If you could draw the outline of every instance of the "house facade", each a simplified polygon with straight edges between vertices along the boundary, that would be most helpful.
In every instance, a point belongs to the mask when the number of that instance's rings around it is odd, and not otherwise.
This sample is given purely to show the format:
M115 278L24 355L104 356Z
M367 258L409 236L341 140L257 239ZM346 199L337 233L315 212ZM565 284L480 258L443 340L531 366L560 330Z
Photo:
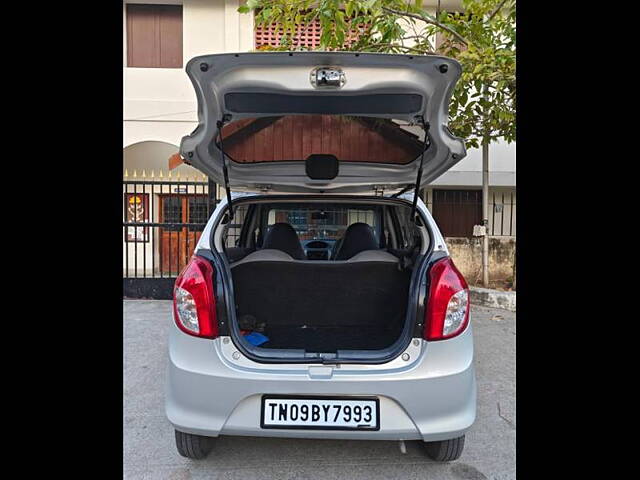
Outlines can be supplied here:
M124 84L123 153L123 201L125 276L155 276L159 270L171 277L180 269L197 239L211 207L208 202L210 188L218 199L225 193L220 186L211 184L200 172L185 164L169 170L168 158L177 152L181 138L197 126L196 100L192 85L183 68L187 61L197 55L231 52L246 52L278 40L270 29L254 28L253 15L237 13L240 0L146 0L153 3L130 1L123 2L123 80ZM447 237L472 237L473 225L481 223L481 151L471 148L466 158L436 180L424 192L426 202ZM489 234L510 239L515 236L516 198L515 194L516 176L515 146L499 143L491 146ZM318 28L309 28L301 40L311 47L316 46L320 33ZM431 8L454 8L456 2L424 1Z

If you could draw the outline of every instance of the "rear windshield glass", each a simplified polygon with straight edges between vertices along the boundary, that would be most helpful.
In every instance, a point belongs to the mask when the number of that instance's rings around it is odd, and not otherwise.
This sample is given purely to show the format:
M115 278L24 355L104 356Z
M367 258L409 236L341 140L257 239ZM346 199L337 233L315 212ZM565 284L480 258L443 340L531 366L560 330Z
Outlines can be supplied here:
M244 119L229 123L223 129L223 145L225 153L234 161L240 163L255 163L281 161L302 161L312 154L330 154L336 156L340 162L363 162L397 164L406 164L416 159L422 153L424 136L422 128L402 121L377 118L336 115L287 115Z
M377 239L380 240L379 208L360 205L355 206L341 205L331 205L317 206L286 204L276 205L268 207L267 218L267 230L276 223L288 223L295 229L300 241L313 240L336 240L341 238L349 225L360 222L365 223L372 227Z

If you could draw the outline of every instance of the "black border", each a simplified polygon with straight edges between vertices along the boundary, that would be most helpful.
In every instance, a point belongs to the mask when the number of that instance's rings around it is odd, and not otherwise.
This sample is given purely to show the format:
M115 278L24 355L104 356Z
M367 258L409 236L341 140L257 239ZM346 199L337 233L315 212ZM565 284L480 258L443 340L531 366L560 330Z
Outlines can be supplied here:
M338 396L308 395L272 394L262 394L261 399L260 426L263 429L292 430L325 430L330 431L334 430L353 431L380 431L380 412L379 397L373 396L350 396L346 395ZM290 426L276 426L270 425L268 426L264 424L264 402L269 399L288 399L311 400L363 400L374 401L376 406L376 417L377 423L375 427L367 428L336 427Z

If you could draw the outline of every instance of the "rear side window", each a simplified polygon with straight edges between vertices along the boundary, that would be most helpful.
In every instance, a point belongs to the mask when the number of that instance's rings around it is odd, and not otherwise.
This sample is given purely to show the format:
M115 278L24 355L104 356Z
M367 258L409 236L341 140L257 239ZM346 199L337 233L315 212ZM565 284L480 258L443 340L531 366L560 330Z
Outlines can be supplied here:
M225 224L223 232L223 242L226 248L231 248L240 246L240 241L243 227L246 222L245 222L249 205L247 204L242 204L234 207L234 217L232 221Z
M368 207L360 205L355 206L343 205L316 205L277 204L267 207L266 224L267 229L276 223L288 223L295 229L301 241L310 240L336 240L341 238L349 225L360 222L365 223L372 227L378 241L380 240L380 209L374 206Z
M412 220L410 215L411 211L411 207L403 207L395 209L395 211L397 218L397 226L399 237L399 243L398 248L407 249L412 249L421 244L421 237L420 230Z

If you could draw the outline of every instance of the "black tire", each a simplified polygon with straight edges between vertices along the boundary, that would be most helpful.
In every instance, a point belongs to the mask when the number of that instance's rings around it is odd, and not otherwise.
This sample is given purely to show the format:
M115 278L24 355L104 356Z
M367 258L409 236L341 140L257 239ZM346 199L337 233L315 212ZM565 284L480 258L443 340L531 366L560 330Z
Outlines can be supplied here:
M214 438L186 433L175 430L175 438L177 450L181 456L193 459L204 459L210 452L212 450Z
M465 436L462 436L457 438L432 442L425 442L425 448L428 456L435 461L442 462L447 462L457 460L462 454L464 446Z

